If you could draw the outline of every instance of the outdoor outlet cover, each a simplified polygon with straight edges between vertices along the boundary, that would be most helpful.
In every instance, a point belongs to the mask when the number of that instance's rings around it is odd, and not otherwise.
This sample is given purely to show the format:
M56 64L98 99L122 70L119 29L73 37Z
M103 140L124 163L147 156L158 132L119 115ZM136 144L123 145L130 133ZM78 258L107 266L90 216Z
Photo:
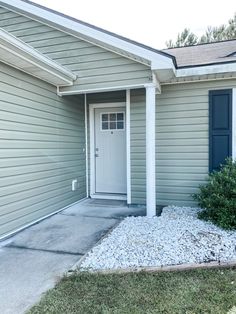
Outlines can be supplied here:
M76 179L72 181L72 191L75 191L77 188L77 179Z

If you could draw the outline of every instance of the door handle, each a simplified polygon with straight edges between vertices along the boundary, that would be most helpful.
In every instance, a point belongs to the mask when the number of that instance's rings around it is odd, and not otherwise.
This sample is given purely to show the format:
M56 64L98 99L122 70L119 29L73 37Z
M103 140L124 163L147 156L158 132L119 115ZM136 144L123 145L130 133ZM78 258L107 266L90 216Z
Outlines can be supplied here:
M95 157L99 157L99 153L98 155L96 152Z

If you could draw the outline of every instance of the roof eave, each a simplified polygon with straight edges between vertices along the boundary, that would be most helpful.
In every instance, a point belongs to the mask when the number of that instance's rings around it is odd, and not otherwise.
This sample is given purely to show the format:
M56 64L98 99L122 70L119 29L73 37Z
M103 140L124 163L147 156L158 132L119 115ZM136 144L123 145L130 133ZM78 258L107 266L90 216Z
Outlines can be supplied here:
M176 78L181 77L198 76L211 74L228 73L232 72L236 72L236 61L232 62L230 62L218 64L212 64L199 66L195 66L183 68L180 68L176 70Z
M55 86L65 86L72 85L74 80L76 79L76 75L63 67L52 60L43 55L28 45L2 29L0 29L0 61L18 69L31 75L39 78Z

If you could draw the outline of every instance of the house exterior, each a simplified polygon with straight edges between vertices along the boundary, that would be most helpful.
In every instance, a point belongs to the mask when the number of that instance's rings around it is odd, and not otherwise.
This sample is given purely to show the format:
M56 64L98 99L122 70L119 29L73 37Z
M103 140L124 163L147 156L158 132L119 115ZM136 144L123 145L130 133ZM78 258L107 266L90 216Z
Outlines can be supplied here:
M39 220L87 197L97 198L122 199L133 205L146 204L148 217L155 215L156 205L195 205L191 196L206 179L209 171L216 169L226 156L236 156L235 136L236 120L236 40L160 51L153 49L27 1L13 0L0 1L0 239L5 237Z

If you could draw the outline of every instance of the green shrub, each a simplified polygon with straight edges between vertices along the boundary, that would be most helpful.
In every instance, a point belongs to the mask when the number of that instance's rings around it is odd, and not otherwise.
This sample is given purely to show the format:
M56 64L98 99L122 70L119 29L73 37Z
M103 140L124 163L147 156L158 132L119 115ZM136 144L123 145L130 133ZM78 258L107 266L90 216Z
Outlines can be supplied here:
M200 219L208 220L225 229L236 229L236 162L232 161L232 159L227 159L225 165L222 165L219 171L215 171L209 175L208 182L204 185L200 185L200 189L199 193L193 195L193 198L197 201L199 205L203 210L199 214Z

